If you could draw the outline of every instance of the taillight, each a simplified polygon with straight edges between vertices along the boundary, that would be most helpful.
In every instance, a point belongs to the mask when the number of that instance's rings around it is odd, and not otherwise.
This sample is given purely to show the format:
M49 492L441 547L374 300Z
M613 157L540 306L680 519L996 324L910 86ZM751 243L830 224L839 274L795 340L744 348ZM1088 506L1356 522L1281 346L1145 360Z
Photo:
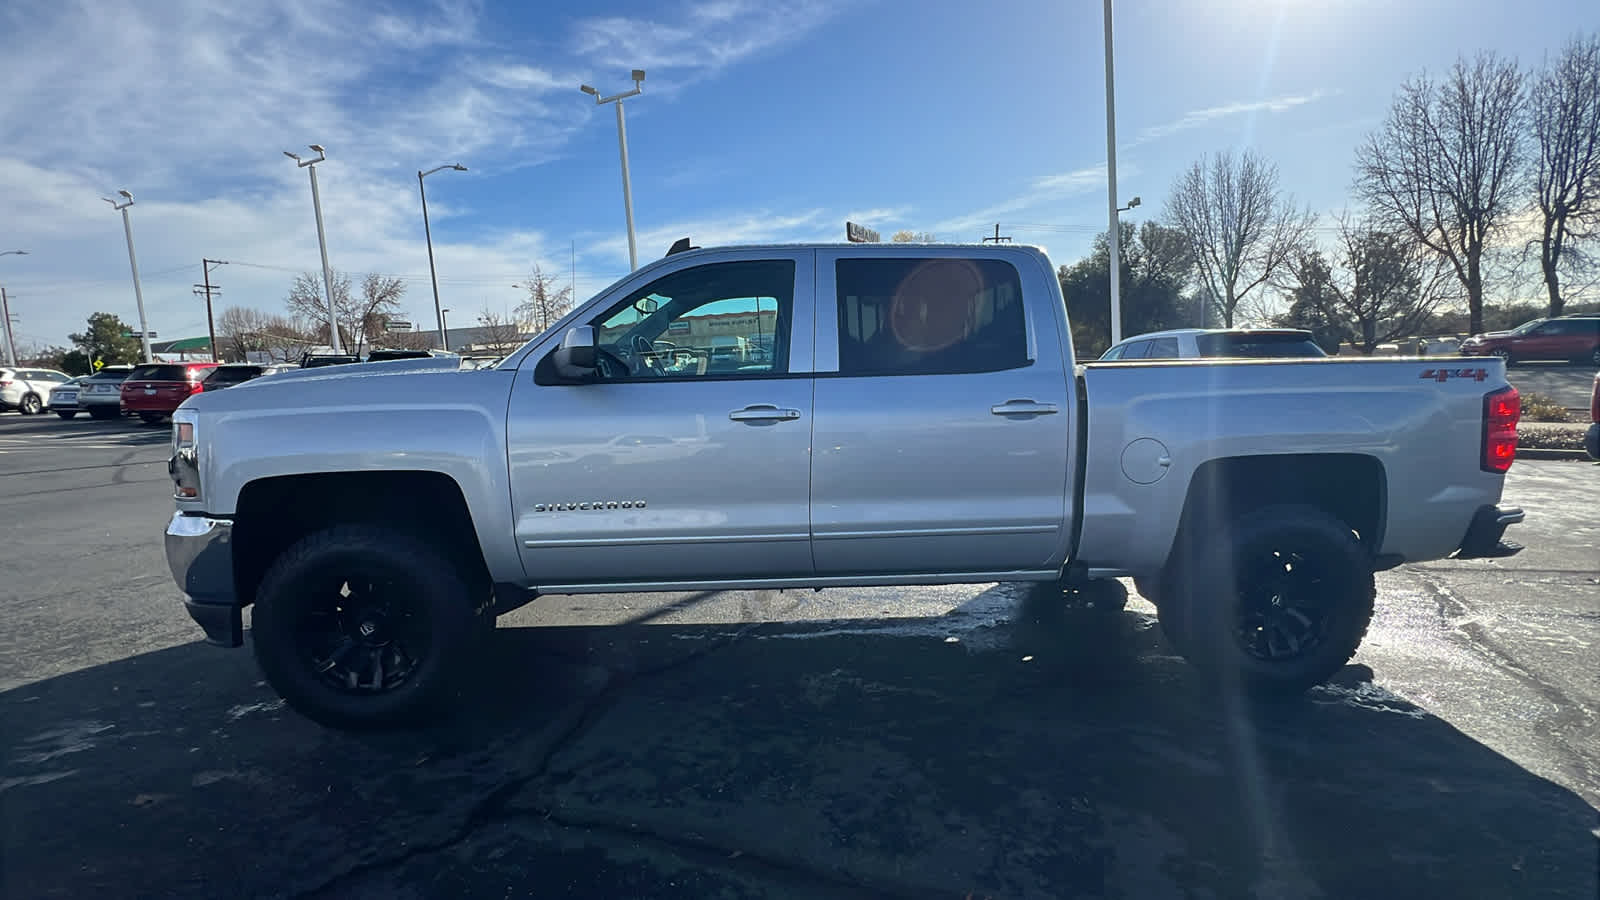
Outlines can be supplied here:
M1600 375L1597 375L1591 397L1591 422L1600 423Z
M1486 472L1502 474L1508 471L1515 459L1517 440L1517 426L1521 414L1520 395L1514 387L1507 387L1484 396L1483 431L1481 467Z

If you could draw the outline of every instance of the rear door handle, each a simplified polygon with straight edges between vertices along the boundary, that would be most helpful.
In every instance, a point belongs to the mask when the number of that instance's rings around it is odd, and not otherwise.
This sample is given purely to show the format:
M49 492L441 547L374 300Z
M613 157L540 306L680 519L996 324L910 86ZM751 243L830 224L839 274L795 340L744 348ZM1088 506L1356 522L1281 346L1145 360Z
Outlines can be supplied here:
M801 416L800 410L791 408L781 408L771 404L755 404L729 413L729 418L734 421L759 423L798 420Z
M1055 414L1059 412L1059 408L1056 404L1048 403L1039 403L1031 400L1021 399L1013 399L1004 404L996 405L991 407L991 414L999 416L1031 416Z

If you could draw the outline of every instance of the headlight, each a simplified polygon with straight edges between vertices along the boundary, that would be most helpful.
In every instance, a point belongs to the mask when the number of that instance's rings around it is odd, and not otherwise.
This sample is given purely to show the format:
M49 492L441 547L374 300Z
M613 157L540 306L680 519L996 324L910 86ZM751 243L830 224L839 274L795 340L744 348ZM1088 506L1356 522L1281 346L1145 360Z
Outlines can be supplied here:
M174 498L180 500L201 500L197 434L198 429L197 414L191 410L180 409L173 414L172 455L169 461L169 471L174 483Z

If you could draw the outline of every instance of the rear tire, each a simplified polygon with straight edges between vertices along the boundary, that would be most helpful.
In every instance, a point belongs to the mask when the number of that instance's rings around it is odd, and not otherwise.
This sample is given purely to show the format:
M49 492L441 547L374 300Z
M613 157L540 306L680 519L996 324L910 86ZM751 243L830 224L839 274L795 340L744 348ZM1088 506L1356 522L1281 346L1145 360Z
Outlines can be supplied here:
M118 410L106 407L91 407L87 411L92 419L102 421L112 419L117 417L119 412Z
M39 396L34 393L28 393L21 400L19 404L19 409L22 415L34 415L40 413L42 409L42 402Z
M59 410L55 412L61 419L69 420L75 417L77 411Z
M1209 547L1198 547L1166 589L1168 604L1177 614L1169 617L1164 606L1162 624L1176 634L1178 648L1192 662L1224 683L1258 693L1294 694L1324 682L1346 664L1358 649L1373 615L1375 587L1372 556L1343 522L1313 506L1287 505L1259 509L1237 518Z
M252 625L254 652L267 681L293 709L322 724L339 729L368 730L418 723L439 712L465 682L494 616L490 592L469 587L475 581L429 544L406 533L378 526L345 524L311 534L296 542L271 564L258 587Z

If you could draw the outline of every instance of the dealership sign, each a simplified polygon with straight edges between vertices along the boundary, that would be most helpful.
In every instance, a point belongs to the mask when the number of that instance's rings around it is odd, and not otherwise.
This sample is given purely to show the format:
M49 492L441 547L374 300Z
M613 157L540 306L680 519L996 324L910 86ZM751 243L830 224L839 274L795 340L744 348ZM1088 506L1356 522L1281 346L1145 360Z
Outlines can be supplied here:
M879 232L861 225L846 221L847 238L848 242L867 243L880 242L881 238Z

